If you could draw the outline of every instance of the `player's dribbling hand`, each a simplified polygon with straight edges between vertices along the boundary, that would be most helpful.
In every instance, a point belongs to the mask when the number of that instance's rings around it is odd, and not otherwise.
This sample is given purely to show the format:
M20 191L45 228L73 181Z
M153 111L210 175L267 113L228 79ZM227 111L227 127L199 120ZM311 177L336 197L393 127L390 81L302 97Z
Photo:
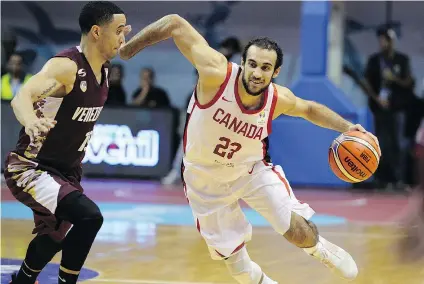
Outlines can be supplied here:
M370 136L375 142L378 147L377 151L378 151L379 156L381 156L381 150L379 144L378 138L373 134L370 132L366 131L364 127L363 128L360 124L356 124L349 127L349 131L359 131Z
M48 118L40 118L33 121L25 126L25 130L26 134L30 137L31 142L33 142L37 136L38 137L41 133L48 133L50 129L54 127L56 125L56 121L52 119Z

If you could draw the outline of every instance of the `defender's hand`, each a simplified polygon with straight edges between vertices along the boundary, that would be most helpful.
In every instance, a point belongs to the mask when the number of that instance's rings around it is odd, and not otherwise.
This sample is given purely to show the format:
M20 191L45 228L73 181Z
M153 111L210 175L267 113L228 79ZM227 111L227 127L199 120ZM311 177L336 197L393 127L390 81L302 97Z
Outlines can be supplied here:
M32 142L42 133L48 133L50 129L54 127L55 126L57 122L55 120L48 118L39 118L26 125L25 130L26 134L30 137L31 142Z

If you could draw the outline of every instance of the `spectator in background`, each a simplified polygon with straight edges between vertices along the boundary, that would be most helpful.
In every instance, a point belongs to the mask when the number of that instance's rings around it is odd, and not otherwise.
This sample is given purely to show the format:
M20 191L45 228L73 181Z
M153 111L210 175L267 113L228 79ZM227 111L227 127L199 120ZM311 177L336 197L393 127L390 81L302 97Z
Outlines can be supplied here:
M228 61L231 61L232 57L237 54L241 52L241 46L240 42L237 38L233 37L229 37L227 38L221 42L219 49L219 53L220 52L226 57Z
M161 183L164 185L169 185L181 183L181 171L182 161L184 153L184 148L183 138L176 142L178 143L179 141L178 147L174 156L173 162L171 168L171 169L166 176L161 179ZM189 105L193 92L191 92L189 96L186 99L186 103L185 105L187 106L184 111L184 113L185 119L181 119L180 129L183 123L184 126L182 130L181 128L181 136L183 136L184 135L185 125L187 122L187 109Z
M380 165L375 175L378 187L383 187L387 189L397 186L401 187L401 176L404 166L401 162L400 139L403 134L402 128L404 124L404 111L413 96L412 85L413 84L408 56L399 52L394 49L394 42L396 38L395 32L391 29L384 27L377 30L377 35L380 47L380 51L370 56L368 60L365 73L366 87L366 92L369 97L369 106L374 116L375 127L376 135L380 142L382 154Z
M122 82L124 75L123 66L120 64L112 64L110 68L109 82L110 84L108 96L108 98L105 104L105 105L112 106L110 105L118 106L122 106L126 105L126 95Z
M7 69L6 64L9 60L12 54L15 54L16 50L17 42L16 35L9 29L2 29L1 36L1 63L2 61L1 70L1 74L2 76L7 73Z
M132 105L144 108L155 109L166 109L172 113L173 119L172 132L171 136L172 150L171 155L175 156L177 151L180 138L178 134L179 116L178 110L171 106L170 101L168 95L165 90L155 85L155 71L151 68L143 68L140 73L140 87L135 90L132 96Z
M144 107L149 108L170 108L170 101L167 94L164 90L160 88L155 85L155 73L153 69L149 68L142 68L140 75L140 87L134 91L132 98L132 104L136 106Z
M27 81L28 81L32 74L29 74L24 71L23 60L22 56L16 52L10 56L6 67L7 73L1 77L1 99L9 101L13 99L13 98L17 93L22 85Z

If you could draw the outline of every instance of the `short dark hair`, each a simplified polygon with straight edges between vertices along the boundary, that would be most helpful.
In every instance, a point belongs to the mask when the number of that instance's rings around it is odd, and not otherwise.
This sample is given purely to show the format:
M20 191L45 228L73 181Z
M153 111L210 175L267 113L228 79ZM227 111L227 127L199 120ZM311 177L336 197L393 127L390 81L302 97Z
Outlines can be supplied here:
M124 69L122 64L118 63L114 63L110 65L110 69L116 68L120 71L121 75L122 78L124 74Z
M228 37L221 42L220 46L224 48L228 48L233 50L235 54L241 52L241 46L239 40L235 37Z
M396 39L396 33L394 30L387 26L381 26L377 29L376 33L377 37L379 37L384 36L387 40L391 42L392 41Z
M155 72L153 68L151 67L145 67L141 69L141 73L146 72L148 72L151 79L154 80L155 78Z
M273 50L277 53L277 57L274 70L282 66L283 62L283 53L281 49L278 44L274 41L266 37L261 37L263 38L256 38L251 40L245 47L242 56L243 62L246 62L247 53L248 49L252 46L256 46L262 49Z
M82 34L87 34L91 29L93 25L98 25L100 26L108 23L112 21L114 14L125 14L118 6L111 2L105 1L94 1L86 4L82 9L79 18L79 23Z

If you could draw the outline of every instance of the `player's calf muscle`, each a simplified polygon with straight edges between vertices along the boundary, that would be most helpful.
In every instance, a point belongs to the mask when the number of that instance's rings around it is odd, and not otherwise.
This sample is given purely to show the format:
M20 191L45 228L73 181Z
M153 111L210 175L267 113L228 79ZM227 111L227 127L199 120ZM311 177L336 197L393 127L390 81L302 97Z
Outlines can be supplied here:
M284 235L287 240L293 244L301 248L305 248L312 247L316 245L318 241L318 231L317 227L313 223L306 220L302 217L296 213L292 212L290 228Z

